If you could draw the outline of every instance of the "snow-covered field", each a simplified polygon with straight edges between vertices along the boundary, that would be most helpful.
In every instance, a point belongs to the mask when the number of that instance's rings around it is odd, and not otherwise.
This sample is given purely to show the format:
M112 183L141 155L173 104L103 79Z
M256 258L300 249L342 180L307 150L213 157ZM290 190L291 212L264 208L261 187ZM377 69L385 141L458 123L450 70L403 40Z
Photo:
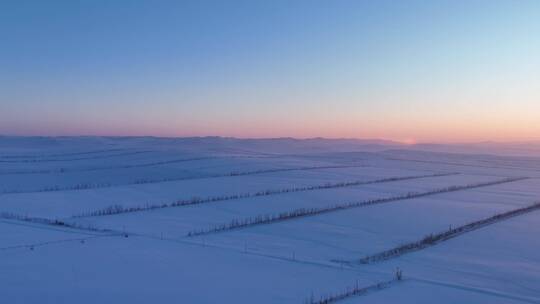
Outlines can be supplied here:
M46 138L0 137L0 303L318 303L319 298L385 282L389 283L343 299L339 303L540 303L540 210L529 212L473 230L413 252L373 264L360 264L359 259L441 232L540 202L540 160L532 152L519 158L511 147L490 151L487 147L407 146L379 141L322 140L241 140L222 138L109 138L87 137ZM394 280L396 267L403 271L403 280ZM258 220L266 217L280 218L267 222ZM250 221L249 225L237 227L242 221ZM233 228L215 231L216 226ZM298 212L298 216L278 216ZM207 231L200 235L189 235L198 231Z

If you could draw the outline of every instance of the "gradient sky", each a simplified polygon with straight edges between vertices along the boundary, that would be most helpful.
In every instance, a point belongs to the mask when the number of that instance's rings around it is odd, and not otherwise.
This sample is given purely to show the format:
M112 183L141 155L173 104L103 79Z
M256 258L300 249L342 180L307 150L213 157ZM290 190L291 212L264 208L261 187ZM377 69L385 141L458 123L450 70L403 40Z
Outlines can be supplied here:
M318 137L381 138L397 140L446 142L487 140L504 141L540 139L540 1L339 1L254 1L94 1L41 1L1 0L0 5L0 135L129 135L182 136L215 135L245 137Z

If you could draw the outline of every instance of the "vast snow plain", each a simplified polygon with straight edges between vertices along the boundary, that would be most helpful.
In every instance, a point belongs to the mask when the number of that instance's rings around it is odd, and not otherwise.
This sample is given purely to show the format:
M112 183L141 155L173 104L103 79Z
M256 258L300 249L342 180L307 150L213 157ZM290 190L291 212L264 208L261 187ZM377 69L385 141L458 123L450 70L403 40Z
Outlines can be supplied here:
M467 146L418 145L408 146L382 141L273 139L269 140L244 140L214 137L202 138L0 137L0 303L329 303L334 300L343 303L540 303L540 209L463 230L437 242L425 241L425 237L442 233L488 218L532 205L540 201L540 159L534 149L491 144ZM406 244L423 241L424 246L371 264L359 263L360 259ZM403 275L401 280L395 279L398 267Z

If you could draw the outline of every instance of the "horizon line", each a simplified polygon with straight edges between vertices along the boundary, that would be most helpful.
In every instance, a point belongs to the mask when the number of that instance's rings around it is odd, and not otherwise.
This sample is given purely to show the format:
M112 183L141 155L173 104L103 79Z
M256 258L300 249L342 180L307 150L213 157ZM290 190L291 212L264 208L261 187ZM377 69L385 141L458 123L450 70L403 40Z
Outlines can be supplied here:
M244 137L234 136L212 135L175 136L145 135L101 135L91 134L69 135L18 135L4 134L0 133L0 138L4 137L19 138L34 138L38 137L43 138L145 138L168 139L194 139L215 138L224 139L247 140L297 140L301 141L313 140L358 141L374 141L385 142L388 144L395 144L411 146L418 145L428 145L432 144L439 145L459 145L482 144L515 144L540 143L540 138L534 139L515 140L505 141L489 140L467 141L417 141L411 142L407 140L401 140L381 138L371 137L361 138L363 137L300 137L288 136L266 137Z

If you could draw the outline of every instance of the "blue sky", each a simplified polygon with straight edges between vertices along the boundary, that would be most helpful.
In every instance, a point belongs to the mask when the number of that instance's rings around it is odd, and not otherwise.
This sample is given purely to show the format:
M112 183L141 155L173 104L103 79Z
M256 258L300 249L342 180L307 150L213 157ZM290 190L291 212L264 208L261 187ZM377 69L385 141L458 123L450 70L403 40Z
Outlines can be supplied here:
M536 123L540 113L540 1L234 1L0 1L0 134L23 135L140 135L173 136L212 135L247 137L374 137L408 141L524 140L540 138L540 124Z

